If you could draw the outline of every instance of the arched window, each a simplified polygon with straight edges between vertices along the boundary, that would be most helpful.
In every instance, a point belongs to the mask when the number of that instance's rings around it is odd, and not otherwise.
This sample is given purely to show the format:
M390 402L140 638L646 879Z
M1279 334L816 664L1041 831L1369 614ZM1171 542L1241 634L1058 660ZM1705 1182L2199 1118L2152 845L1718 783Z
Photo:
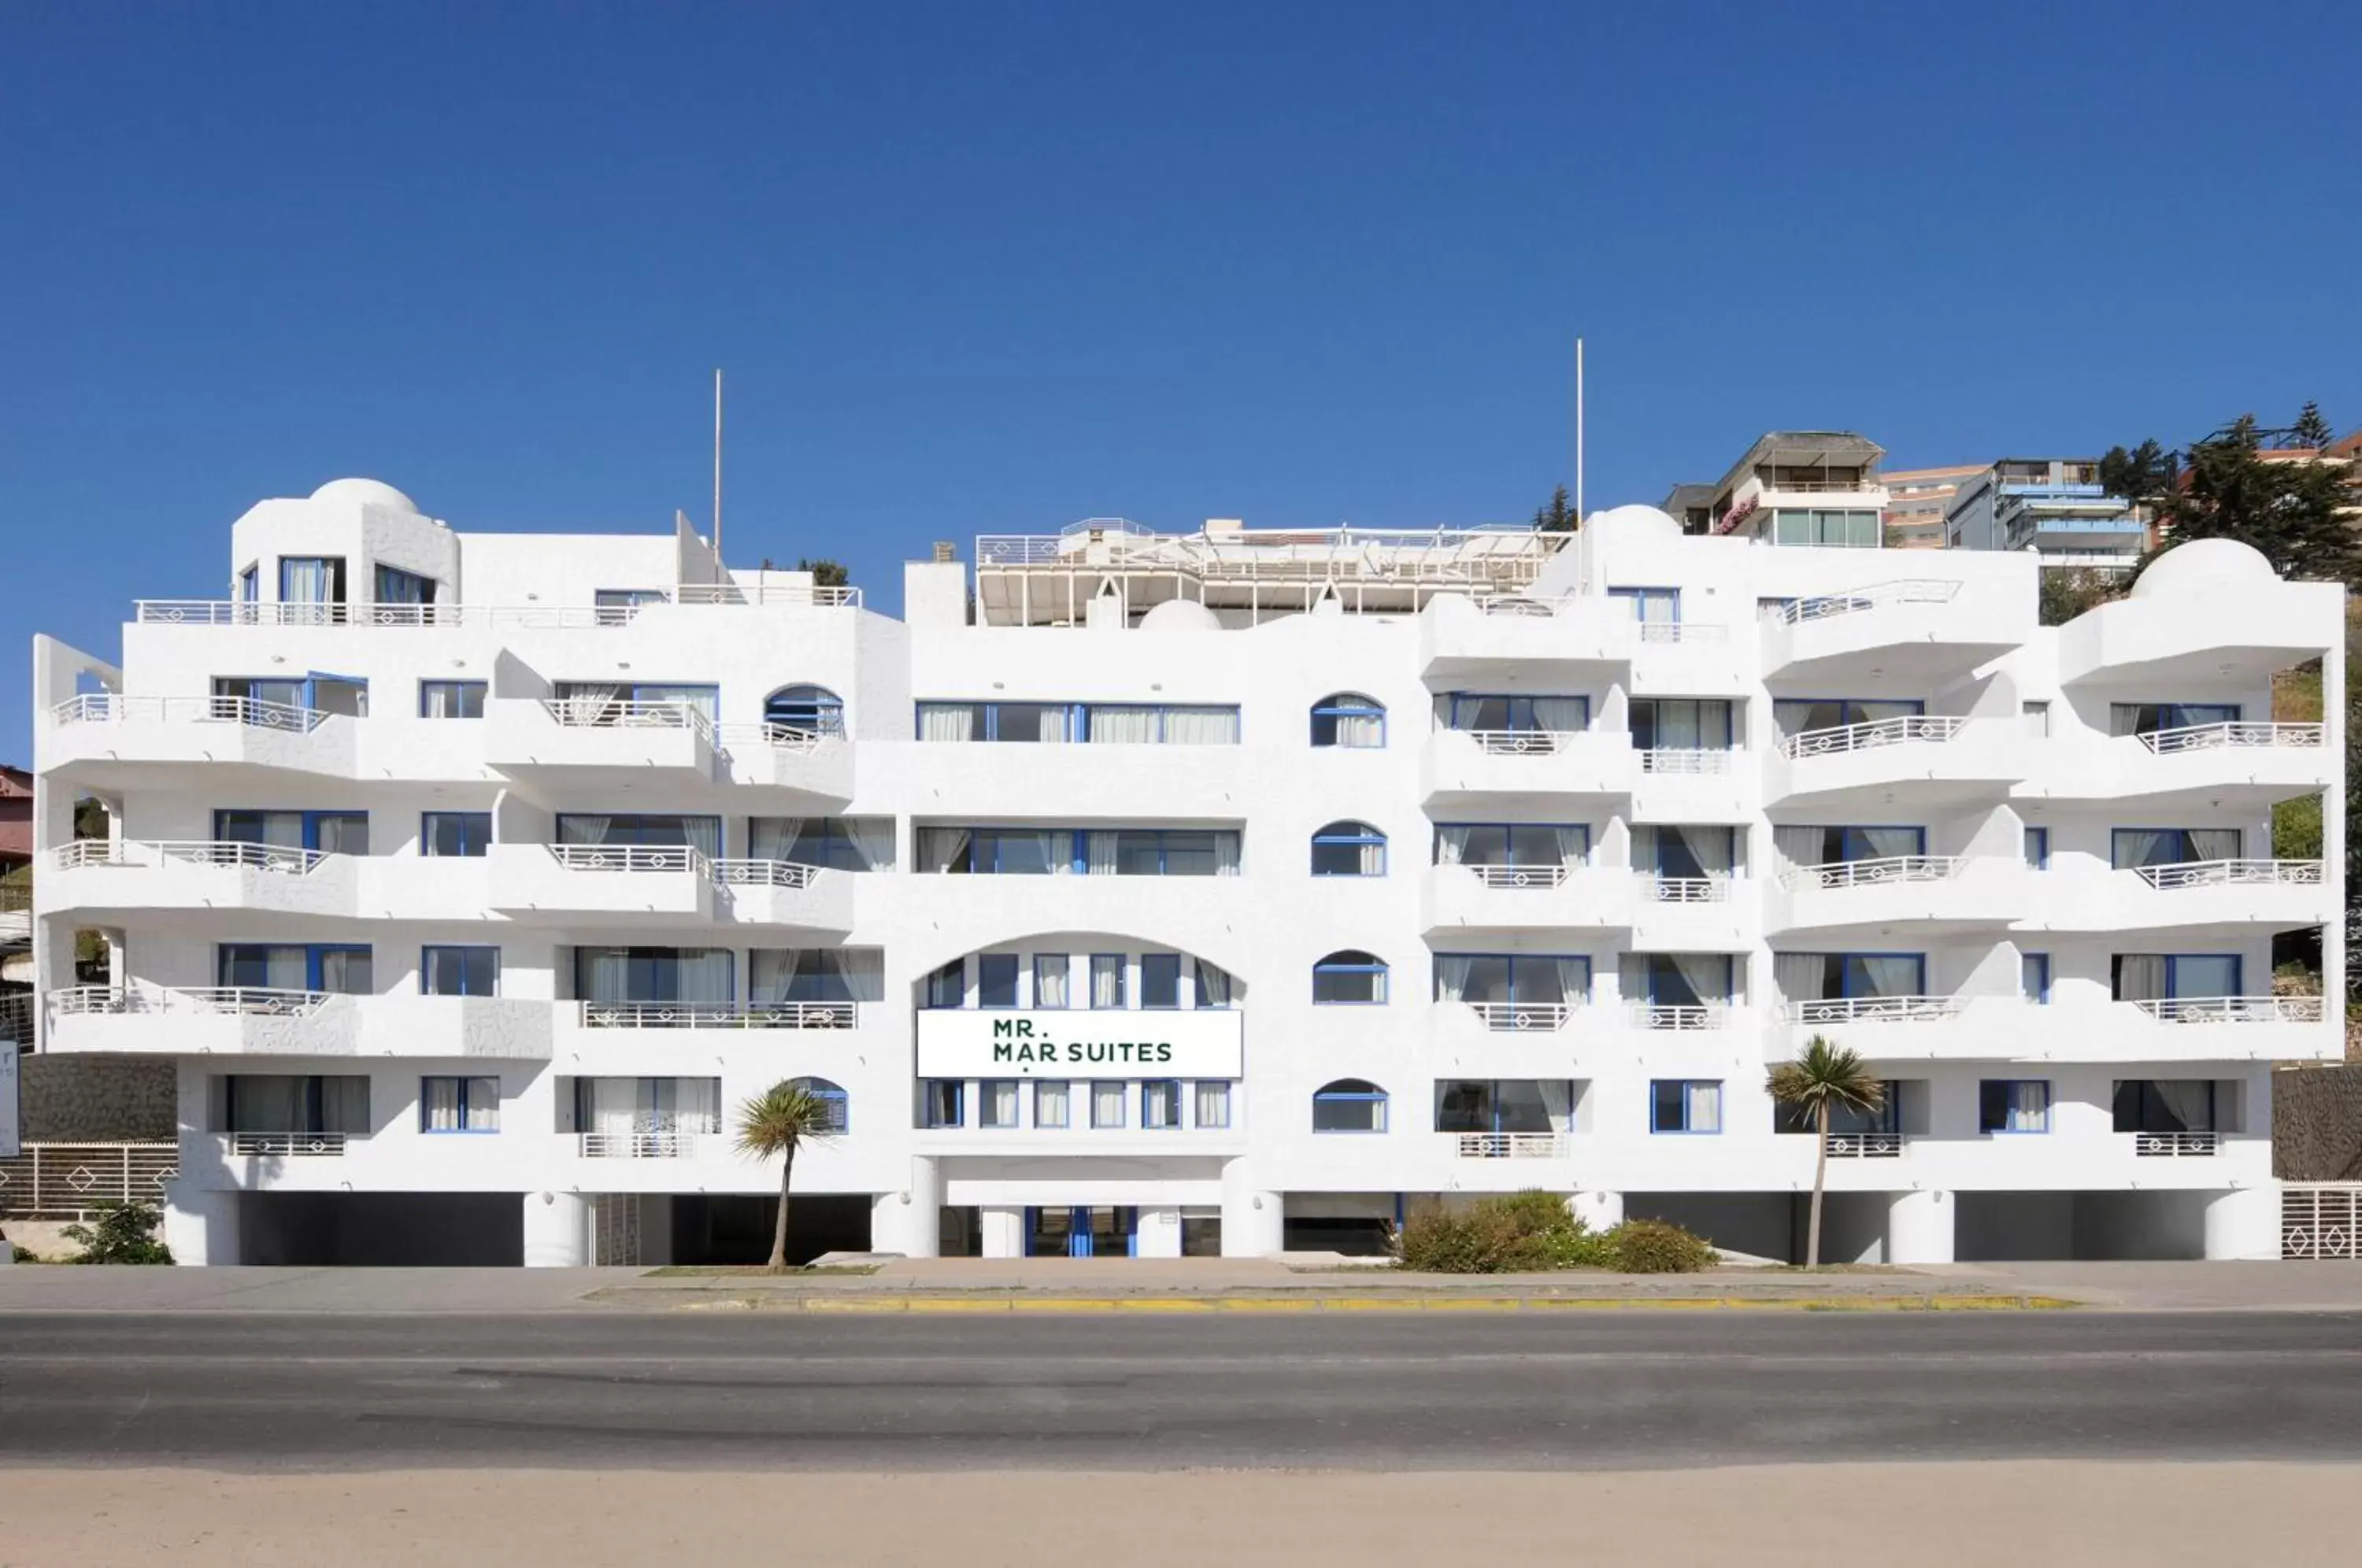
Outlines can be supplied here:
M771 694L765 701L764 716L765 723L802 732L835 735L844 734L844 703L830 689L812 684L798 684L781 688Z
M1383 877L1385 873L1385 834L1369 823L1351 820L1330 823L1318 830L1311 840L1311 874L1318 877Z
M831 1112L821 1130L833 1133L842 1133L848 1129L848 1098L845 1090L834 1082L821 1077L798 1077L790 1081L790 1087L804 1090L823 1102Z
M1368 952L1341 949L1316 962L1313 970L1312 1000L1317 1004L1380 1004L1387 1001L1387 965Z
M1311 709L1311 745L1316 747L1381 748L1385 745L1385 707L1374 699L1355 692L1338 692L1322 699Z
M1387 1095L1381 1088L1363 1080L1336 1080L1317 1090L1312 1097L1312 1130L1316 1132L1385 1132L1387 1129Z

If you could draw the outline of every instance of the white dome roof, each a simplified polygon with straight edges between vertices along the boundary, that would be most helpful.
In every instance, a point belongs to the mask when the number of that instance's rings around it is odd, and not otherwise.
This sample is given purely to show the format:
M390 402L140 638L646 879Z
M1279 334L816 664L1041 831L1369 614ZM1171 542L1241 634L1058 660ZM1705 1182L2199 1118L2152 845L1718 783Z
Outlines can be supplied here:
M419 509L406 495L388 484L367 478L345 478L330 481L313 491L310 500L384 506L405 513L418 514Z
M2279 580L2268 559L2254 547L2229 538L2202 538L2165 550L2139 577L2129 593L2136 600L2163 596L2195 597L2270 584Z
M1610 536L1632 539L1677 539L1683 536L1682 525L1677 520L1658 508L1641 504L1627 504L1595 513L1582 525L1588 530L1603 530Z
M1175 599L1153 606L1144 613L1138 628L1143 631L1175 632L1220 630L1220 623L1215 613L1198 602Z

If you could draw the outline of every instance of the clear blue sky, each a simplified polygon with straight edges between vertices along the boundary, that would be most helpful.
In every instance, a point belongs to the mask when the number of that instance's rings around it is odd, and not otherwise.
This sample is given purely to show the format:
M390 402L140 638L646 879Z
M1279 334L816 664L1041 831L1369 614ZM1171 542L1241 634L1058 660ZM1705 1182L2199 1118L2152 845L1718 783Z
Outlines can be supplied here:
M726 538L734 559L834 553L890 612L902 560L930 542L1118 513L1168 526L1236 514L1257 525L1418 525L1522 518L1569 472L1569 341L1590 340L1592 504L1660 498L1672 480L1715 476L1765 427L1854 427L1886 445L1893 467L2189 438L2246 408L2284 422L2311 395L2342 429L2362 422L2355 282L2362 246L2362 6L2207 6L995 5L14 4L0 14L0 514L11 576L0 647L0 757L28 754L28 634L41 628L111 655L131 598L223 594L228 524L251 502L352 473L385 479L462 529L645 530L707 511L710 370L731 377Z

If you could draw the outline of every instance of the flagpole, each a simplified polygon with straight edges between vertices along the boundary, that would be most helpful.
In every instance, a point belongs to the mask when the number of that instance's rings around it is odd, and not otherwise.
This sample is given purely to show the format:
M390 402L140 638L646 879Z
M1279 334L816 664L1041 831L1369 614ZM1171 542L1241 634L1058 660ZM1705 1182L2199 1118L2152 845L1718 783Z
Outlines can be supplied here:
M723 391L723 371L718 367L714 373L713 461L712 521L712 546L717 566L721 566L723 547L722 498Z

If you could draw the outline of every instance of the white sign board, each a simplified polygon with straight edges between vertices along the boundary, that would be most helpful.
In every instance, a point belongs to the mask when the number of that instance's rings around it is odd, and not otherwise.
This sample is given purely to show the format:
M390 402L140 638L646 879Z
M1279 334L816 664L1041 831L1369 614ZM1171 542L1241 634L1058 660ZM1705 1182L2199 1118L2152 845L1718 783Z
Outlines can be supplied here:
M12 1158L20 1155L19 1123L18 1044L15 1042L0 1041L0 1158Z
M929 1078L1237 1078L1242 1076L1242 1015L1234 1010L1015 1010L922 1009L917 1015L917 1074Z

